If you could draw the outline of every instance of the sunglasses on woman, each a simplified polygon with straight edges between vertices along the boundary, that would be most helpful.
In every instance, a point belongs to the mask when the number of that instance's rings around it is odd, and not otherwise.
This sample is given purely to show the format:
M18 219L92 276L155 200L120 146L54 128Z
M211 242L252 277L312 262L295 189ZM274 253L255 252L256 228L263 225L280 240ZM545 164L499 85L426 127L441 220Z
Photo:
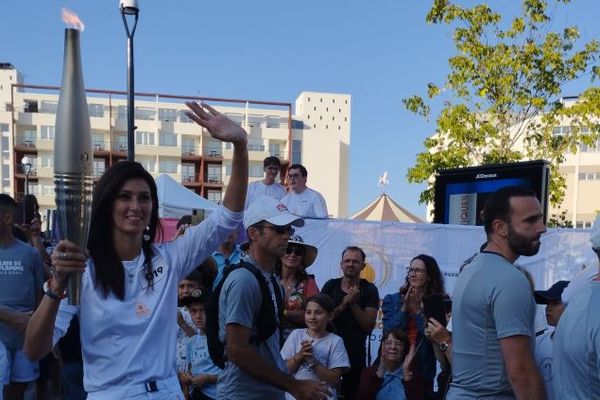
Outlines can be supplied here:
M291 255L289 254L293 254L297 256L303 256L304 254L304 250L301 248L293 246L289 246L286 250L286 254Z

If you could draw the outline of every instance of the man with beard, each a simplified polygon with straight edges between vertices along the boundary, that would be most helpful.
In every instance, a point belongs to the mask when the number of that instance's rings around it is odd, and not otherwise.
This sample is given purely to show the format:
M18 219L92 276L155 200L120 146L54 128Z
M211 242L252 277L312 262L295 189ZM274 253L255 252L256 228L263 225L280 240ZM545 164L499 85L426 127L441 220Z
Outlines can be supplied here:
M366 365L366 340L374 328L376 323L377 312L379 307L379 294L376 286L364 279L360 279L360 273L364 269L366 256L363 250L356 246L349 246L343 252L340 264L343 274L342 278L332 279L326 282L322 289L322 293L329 295L334 301L336 307L333 312L333 324L335 328L335 333L342 337L350 360L350 370L343 375L340 392L349 400L353 400L357 394L362 371Z
M536 254L539 249L541 236L545 231L541 206L534 193L527 188L517 187L505 187L492 194L486 202L481 214L488 240L485 247L460 274L454 289L453 302L453 338L452 357L453 381L446 399L523 399L536 400L545 398L544 386L533 356L535 308L534 297L527 277L513 264L520 255L530 256Z

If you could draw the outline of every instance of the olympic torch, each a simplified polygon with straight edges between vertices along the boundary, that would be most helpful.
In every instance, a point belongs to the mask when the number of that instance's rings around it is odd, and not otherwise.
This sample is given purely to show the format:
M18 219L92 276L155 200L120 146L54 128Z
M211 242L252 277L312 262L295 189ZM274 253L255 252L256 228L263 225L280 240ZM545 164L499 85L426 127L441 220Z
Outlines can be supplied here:
M54 154L54 175L56 202L59 219L65 238L76 244L85 251L88 237L93 185L92 165L93 157L89 115L83 79L80 50L80 32L84 27L75 14L63 8L63 21L73 27L65 29L65 38L62 83L56 116ZM79 304L81 289L81 273L69 276L67 287L69 303L75 305Z

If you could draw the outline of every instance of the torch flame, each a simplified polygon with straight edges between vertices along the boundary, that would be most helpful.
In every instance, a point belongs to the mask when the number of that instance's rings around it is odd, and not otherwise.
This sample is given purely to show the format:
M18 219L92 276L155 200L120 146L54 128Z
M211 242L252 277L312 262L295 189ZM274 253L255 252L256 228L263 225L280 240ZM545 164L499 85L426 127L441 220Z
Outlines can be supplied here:
M62 19L66 25L70 28L78 29L81 33L84 29L84 24L74 12L66 8L62 8Z

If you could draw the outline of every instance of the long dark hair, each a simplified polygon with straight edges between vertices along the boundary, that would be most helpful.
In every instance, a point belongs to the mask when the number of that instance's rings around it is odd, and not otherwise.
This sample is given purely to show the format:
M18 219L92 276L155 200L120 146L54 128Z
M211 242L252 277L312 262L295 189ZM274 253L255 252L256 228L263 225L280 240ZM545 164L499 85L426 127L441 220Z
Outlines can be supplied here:
M411 263L415 260L419 260L423 262L426 268L427 275L430 279L426 286L423 296L434 294L445 294L445 290L442 275L437 262L434 257L424 254L419 254L412 259L410 263ZM405 280L405 285L400 290L401 295L406 295L409 288L408 273Z
M113 246L113 219L112 214L115 200L119 191L128 180L135 179L142 179L149 185L152 204L152 209L148 229L144 232L148 239L142 241L146 277L149 289L153 289L152 259L153 255L152 244L157 236L162 237L162 230L158 214L158 201L157 188L154 180L141 164L131 161L122 161L108 168L95 187L92 204L92 215L90 225L90 231L88 239L88 249L95 265L95 285L101 287L106 298L111 292L122 301L125 296L125 273L122 263Z

